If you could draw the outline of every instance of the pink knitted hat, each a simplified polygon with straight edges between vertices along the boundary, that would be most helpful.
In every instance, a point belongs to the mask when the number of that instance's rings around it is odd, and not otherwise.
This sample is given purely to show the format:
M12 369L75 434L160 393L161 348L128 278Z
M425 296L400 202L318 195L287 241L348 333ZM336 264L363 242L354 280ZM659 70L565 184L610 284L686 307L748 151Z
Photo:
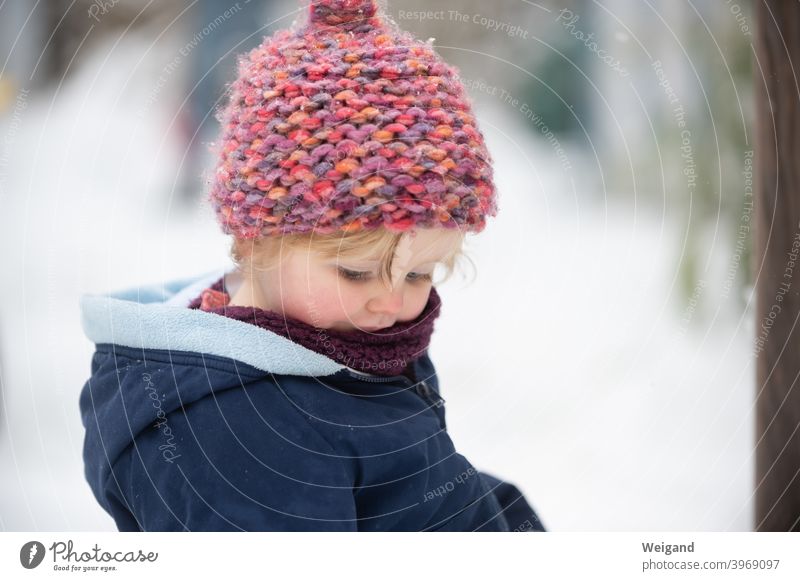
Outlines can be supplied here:
M238 77L231 86L229 104L216 115L222 126L219 145L219 158L209 197L224 232L245 239L290 233L352 231L383 226L396 232L415 227L445 227L481 232L487 217L498 213L490 158L456 68L441 61L430 45L419 41L379 14L374 0L312 0L306 22L276 32L239 60Z

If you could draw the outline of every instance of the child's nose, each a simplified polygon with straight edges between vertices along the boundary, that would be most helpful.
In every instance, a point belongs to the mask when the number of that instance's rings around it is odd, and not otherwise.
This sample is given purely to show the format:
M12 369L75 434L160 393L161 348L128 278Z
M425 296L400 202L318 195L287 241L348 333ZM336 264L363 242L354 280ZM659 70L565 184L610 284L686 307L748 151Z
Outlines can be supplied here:
M404 303L404 293L401 284L391 289L384 287L381 293L372 299L369 306L371 311L377 313L396 314L401 311Z

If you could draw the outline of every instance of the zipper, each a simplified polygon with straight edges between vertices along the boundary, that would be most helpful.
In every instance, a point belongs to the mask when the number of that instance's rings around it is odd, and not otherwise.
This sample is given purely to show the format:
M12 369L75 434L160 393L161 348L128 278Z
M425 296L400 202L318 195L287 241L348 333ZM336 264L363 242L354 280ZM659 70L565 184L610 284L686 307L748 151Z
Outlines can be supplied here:
M402 381L407 387L413 387L413 391L428 404L433 407L440 408L444 405L445 401L436 391L429 386L425 380L422 380L415 385L408 377L402 375L386 377L366 375L360 375L347 367L348 374L352 377L374 383L389 383L398 381Z
M443 406L445 402L444 398L443 398L423 380L419 384L415 386L415 391L424 399L436 407L439 408Z

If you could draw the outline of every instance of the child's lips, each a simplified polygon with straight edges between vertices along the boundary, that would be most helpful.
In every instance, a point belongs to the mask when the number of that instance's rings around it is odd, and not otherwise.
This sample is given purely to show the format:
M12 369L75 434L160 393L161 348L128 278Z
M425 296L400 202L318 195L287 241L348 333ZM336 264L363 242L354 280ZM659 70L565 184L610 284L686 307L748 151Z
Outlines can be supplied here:
M384 329L392 326L395 323L391 323L391 324L375 326L361 326L360 328L365 331L370 332L372 332Z

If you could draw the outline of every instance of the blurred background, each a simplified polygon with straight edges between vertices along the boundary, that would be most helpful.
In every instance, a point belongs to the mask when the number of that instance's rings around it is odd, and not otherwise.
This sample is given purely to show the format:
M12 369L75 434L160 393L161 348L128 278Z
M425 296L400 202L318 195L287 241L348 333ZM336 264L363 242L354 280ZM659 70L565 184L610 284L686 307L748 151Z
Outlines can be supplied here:
M468 240L467 250L477 269L442 285L443 308L431 349L447 406L449 430L458 450L477 467L516 483L551 530L753 530L754 374L750 213L752 209L752 19L749 1L643 2L636 0L504 2L390 0L384 9L399 26L432 41L441 56L459 68L495 162L500 214L481 235ZM0 531L116 530L84 482L78 394L89 375L93 345L82 335L78 297L203 273L228 263L228 245L205 202L218 123L214 117L236 72L236 56L297 19L308 7L294 0L273 1L7 0L0 2L0 277Z

